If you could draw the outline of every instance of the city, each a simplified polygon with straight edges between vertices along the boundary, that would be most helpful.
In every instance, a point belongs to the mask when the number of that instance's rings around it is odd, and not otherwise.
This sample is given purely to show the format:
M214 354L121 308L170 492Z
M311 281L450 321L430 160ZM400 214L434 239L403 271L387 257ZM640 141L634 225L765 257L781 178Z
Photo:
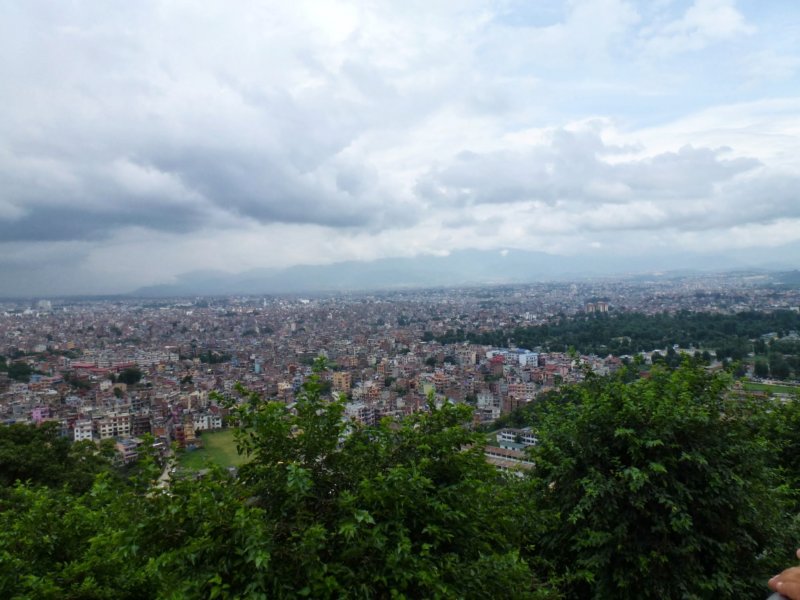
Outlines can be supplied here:
M225 428L229 411L217 399L232 396L237 382L262 397L292 405L317 356L324 356L330 366L322 375L326 391L346 398L345 418L372 426L384 417L399 418L426 409L429 394L438 402L467 403L473 407L474 425L490 428L495 421L563 384L582 382L587 370L600 376L614 373L631 355L580 355L566 347L519 348L511 341L504 347L465 342L443 343L438 339L455 331L479 334L545 324L578 316L690 312L734 315L743 311L799 310L800 290L779 283L780 275L754 274L721 274L605 280L508 286L342 294L314 297L237 297L229 298L6 301L0 308L0 349L8 364L0 375L0 415L6 424L57 422L63 435L75 441L114 439L121 463L135 461L142 435L151 434L165 451L174 443L180 448L200 446L200 432ZM652 355L677 351L693 355L706 348L682 348L652 347L640 353L644 364L652 363ZM519 444L510 455L514 461L525 461ZM788 331L786 339L796 339L797 331Z

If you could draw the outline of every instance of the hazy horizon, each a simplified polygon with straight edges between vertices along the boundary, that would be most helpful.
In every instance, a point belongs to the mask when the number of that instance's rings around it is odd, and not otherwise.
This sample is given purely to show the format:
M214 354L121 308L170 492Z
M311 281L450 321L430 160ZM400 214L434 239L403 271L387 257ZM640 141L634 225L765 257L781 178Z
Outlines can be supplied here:
M185 274L200 271L247 273L251 270L399 258L445 256L462 250L544 252L557 264L582 261L600 274L632 259L640 269L800 267L800 52L796 42L800 3L745 0L578 0L373 3L340 1L204 3L153 1L111 5L96 0L74 4L33 1L0 6L4 109L0 123L0 297L123 294L147 286L178 283Z
M342 293L368 294L441 289L482 288L489 289L508 286L547 285L564 285L569 283L614 282L627 283L677 280L700 281L706 278L759 276L764 278L764 285L793 281L799 270L789 263L778 261L760 265L744 262L729 261L724 257L715 257L717 262L701 268L685 263L662 262L658 264L635 258L614 262L578 257L549 257L558 261L551 264L542 263L541 259L548 257L539 253L505 249L501 251L459 250L444 256L379 259L367 262L349 261L325 265L301 265L280 269L253 269L237 273L215 270L199 270L178 275L170 282L148 285L126 291L104 294L0 294L0 301L27 301L43 299L150 298L257 296L324 296Z

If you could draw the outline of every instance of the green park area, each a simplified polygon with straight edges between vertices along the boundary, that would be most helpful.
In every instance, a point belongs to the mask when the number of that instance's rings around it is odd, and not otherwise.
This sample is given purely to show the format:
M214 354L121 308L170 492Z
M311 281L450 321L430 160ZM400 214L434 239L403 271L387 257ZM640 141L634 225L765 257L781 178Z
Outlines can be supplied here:
M795 386L772 384L753 382L745 382L742 387L747 391L789 394L793 394L800 393L800 386Z
M184 450L179 457L179 467L188 470L198 470L208 466L209 461L221 467L237 466L246 461L245 457L238 454L236 448L236 442L234 438L234 429L224 429L216 432L205 432L201 434L202 446L192 450Z

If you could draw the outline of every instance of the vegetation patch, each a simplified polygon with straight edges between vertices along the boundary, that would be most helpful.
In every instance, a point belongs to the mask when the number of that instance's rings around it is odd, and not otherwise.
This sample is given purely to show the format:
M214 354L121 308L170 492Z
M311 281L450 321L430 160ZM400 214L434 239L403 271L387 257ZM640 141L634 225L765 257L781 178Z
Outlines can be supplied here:
M180 467L187 470L197 470L207 467L209 463L225 468L231 466L238 466L247 460L245 456L238 454L234 435L235 429L224 429L219 431L202 433L200 437L203 445L196 449L183 451L179 459Z
M800 393L800 386L794 386L771 384L752 382L746 382L742 385L746 391L762 391L772 393L795 394Z

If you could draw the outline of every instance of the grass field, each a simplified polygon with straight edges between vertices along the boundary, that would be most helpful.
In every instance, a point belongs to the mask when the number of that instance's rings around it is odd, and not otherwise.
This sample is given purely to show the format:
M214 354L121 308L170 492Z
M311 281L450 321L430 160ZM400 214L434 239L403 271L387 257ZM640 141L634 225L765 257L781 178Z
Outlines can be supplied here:
M225 429L215 432L207 432L200 434L203 442L203 447L195 450L185 451L180 455L179 466L184 469L191 470L197 470L206 467L209 461L222 467L237 466L245 462L246 458L237 454L233 429Z
M783 385L769 384L754 382L744 382L744 389L747 391L763 391L771 393L784 393L791 394L800 392L800 387L787 386Z

